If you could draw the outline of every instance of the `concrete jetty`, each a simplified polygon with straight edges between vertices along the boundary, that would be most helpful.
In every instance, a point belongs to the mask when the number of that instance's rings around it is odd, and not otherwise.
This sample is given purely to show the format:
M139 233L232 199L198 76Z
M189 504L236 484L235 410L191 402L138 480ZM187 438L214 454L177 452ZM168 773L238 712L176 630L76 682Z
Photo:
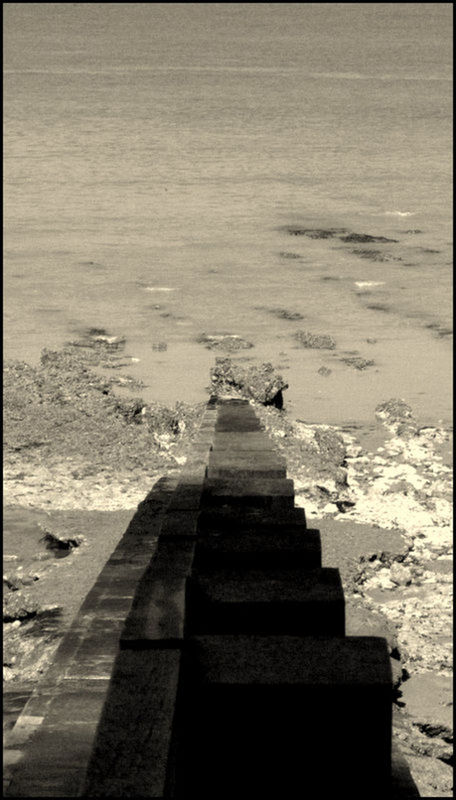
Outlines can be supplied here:
M252 405L241 399L212 397L209 401L188 459L178 480L161 479L143 501L60 645L52 667L30 697L6 741L5 796L196 798L331 797L346 794L361 798L410 798L420 796L392 737L392 676L386 640L374 636L346 636L344 593L337 565L322 566L319 530L308 528L304 511L294 506L293 482L286 477L286 466L259 422Z

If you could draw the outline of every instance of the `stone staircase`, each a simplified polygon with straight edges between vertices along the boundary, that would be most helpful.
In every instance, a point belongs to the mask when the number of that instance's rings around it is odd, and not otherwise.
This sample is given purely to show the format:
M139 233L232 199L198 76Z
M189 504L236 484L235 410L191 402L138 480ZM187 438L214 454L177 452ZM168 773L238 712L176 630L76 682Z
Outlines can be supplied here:
M177 484L163 479L141 505L63 641L49 675L31 697L13 729L9 744L12 768L6 796L51 796L200 798L329 797L347 793L354 797L399 798L419 796L404 762L392 741L392 677L386 640L377 637L345 636L344 595L338 568L322 566L319 531L307 528L304 511L294 506L293 482L286 478L286 466L259 423L252 406L244 400L211 398L189 457Z

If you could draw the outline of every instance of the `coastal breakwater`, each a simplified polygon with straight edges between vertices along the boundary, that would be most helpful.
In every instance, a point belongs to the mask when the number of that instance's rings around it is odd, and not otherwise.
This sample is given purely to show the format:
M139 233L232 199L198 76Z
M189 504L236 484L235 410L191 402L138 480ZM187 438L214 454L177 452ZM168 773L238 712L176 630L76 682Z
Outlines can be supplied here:
M160 480L137 510L125 534L105 566L59 648L51 668L26 705L9 738L12 768L6 796L126 796L169 797L290 795L298 789L325 794L343 788L358 796L409 797L419 796L391 736L392 677L386 641L376 636L345 636L345 602L338 568L321 566L320 531L307 528L304 509L295 508L293 482L286 478L286 468L247 401L211 399L180 478Z

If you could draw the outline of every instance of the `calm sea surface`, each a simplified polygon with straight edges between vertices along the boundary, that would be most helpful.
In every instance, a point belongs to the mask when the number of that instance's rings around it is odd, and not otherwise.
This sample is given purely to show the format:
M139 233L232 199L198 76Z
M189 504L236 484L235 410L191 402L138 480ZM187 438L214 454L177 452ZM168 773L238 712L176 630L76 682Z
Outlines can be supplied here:
M57 348L92 326L127 336L127 353L137 359L127 371L148 383L143 396L167 402L202 399L215 354L194 341L201 332L240 334L256 346L242 354L280 365L290 384L286 397L293 415L313 421L372 420L376 403L394 396L404 397L424 421L451 417L451 124L451 4L423 3L188 3L6 3L4 40L5 198L4 225L4 354L35 363L43 346ZM347 244L336 237L317 239L289 234L287 227L334 228L396 239L397 243ZM335 352L298 348L293 334L298 330L330 334L338 342ZM362 373L339 360L353 352L376 362ZM304 315L301 321L283 320L270 311L279 308ZM317 372L323 365L332 371L325 377Z

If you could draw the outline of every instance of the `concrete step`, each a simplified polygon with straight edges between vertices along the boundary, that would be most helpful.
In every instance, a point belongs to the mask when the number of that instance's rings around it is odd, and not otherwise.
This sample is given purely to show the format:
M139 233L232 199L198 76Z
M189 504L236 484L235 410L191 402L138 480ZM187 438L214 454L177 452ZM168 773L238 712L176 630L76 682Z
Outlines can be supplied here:
M257 431L249 432L228 432L218 431L214 433L212 446L212 450L216 451L227 450L255 451L260 450L264 450L276 452L271 441L266 433Z
M82 792L69 796L100 797L139 797L160 798L174 796L168 793L173 771L173 746L175 712L182 655L180 650L158 649L150 650L123 650L118 656L98 729ZM70 752L67 760L61 764L64 769L74 764ZM56 752L54 756L56 763L61 762Z
M286 461L275 454L263 451L259 451L254 457L245 451L217 453L215 450L209 454L207 470L207 476L209 479L247 477L286 478Z
M208 465L206 472L208 480L250 478L268 478L273 479L282 478L286 478L286 467L270 465L266 465L247 463L244 464L234 463L230 465L225 463L218 466L214 466Z
M225 507L219 508L202 508L198 518L198 532L203 536L218 534L222 532L245 535L251 533L261 532L267 534L286 530L292 532L301 532L306 526L305 512L303 508L293 507L276 511L270 509L254 508L243 509L235 506Z
M254 419L250 420L242 420L233 418L231 419L217 420L215 427L215 434L220 433L226 433L233 432L238 433L243 432L248 433L261 431L262 428L258 420Z
M321 544L319 531L297 526L300 532L287 532L279 529L271 532L255 531L241 535L237 533L224 533L198 539L193 565L196 572L227 568L235 568L239 570L285 568L315 569L321 567Z
M270 464L270 463L282 466L286 466L286 460L275 451L271 450L259 450L254 452L243 450L210 450L208 454L208 464L239 462L243 464L254 463Z
M276 511L292 508L294 504L294 494L293 481L289 479L263 479L228 480L206 480L203 489L201 500L201 506L227 506L254 507L268 509Z
M184 662L186 693L185 726L180 761L180 785L185 787L185 797L220 798L249 797L255 798L328 797L386 798L390 796L391 742L391 700L392 684L387 645L384 639L369 637L327 638L239 635L235 636L200 636L190 641Z
M191 573L194 555L195 542L184 539L169 540L160 538L153 558L140 580L120 637L120 645L122 649L143 649L159 647L164 648L182 647L184 633L186 610L186 580Z
M315 635L330 636L343 636L345 629L344 599L339 570L331 568L324 568L311 570L274 568L267 571L250 569L216 569L206 572L194 572L187 582L185 635L208 634L283 634L305 636Z

